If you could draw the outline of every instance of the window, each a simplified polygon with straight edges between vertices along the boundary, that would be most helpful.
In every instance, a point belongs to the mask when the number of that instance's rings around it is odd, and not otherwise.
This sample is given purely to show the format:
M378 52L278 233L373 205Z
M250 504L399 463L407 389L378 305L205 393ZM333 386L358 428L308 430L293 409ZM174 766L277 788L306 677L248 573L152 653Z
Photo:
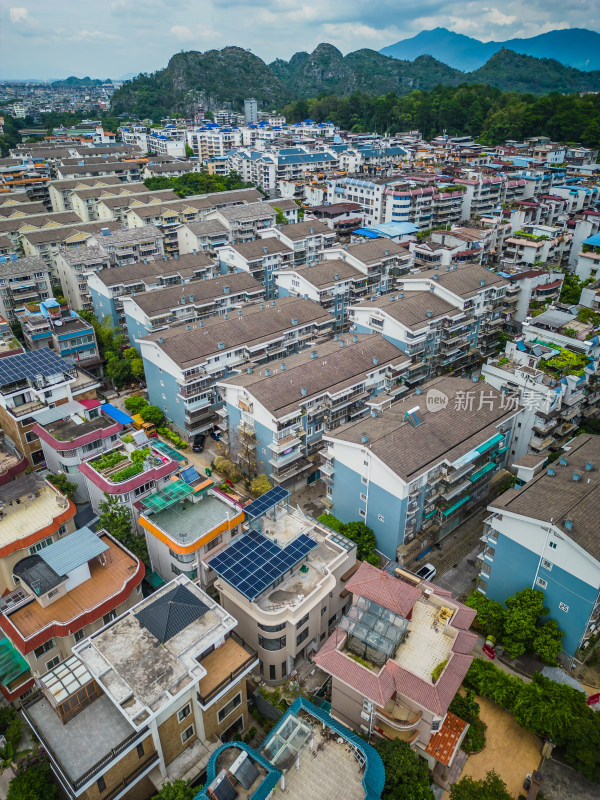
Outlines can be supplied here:
M40 658L46 653L54 649L55 645L54 639L51 639L33 651L36 658Z
M144 747L143 742L142 742L137 745L136 751L137 751L138 758L142 758L144 754Z
M80 641L84 638L85 638L85 633L84 629L80 629L80 630L75 632L74 637L75 644L76 643Z
M101 793L105 791L106 787L105 779L101 776L101 777L96 780L98 791Z
M569 606L561 602L559 604L559 609L566 613L569 611Z
M205 548L207 552L213 549L219 545L220 544L221 544L223 538L221 534L206 544Z
M52 536L42 540L29 548L29 554L32 555L38 552L44 548L52 544L53 542Z
M67 533L67 529L66 525L62 524L59 528L57 532L59 537L60 537L66 534Z
M361 492L360 495L360 500L364 502L366 502L367 498L367 496L366 494Z
M542 559L541 564L543 568L549 571L551 571L553 566L553 563L545 559Z
M271 680L275 680L276 678L276 669L275 665L271 664L269 667L269 679Z
M181 709L177 713L177 719L179 723L183 722L191 713L191 705L188 703Z
M299 634L296 638L297 646L298 646L304 641L308 638L309 632L309 628L307 628Z
M52 659L46 663L46 671L50 671L51 670L59 664L61 660L60 656L57 655Z
M259 629L268 632L278 632L285 629L286 625L284 622L280 624L271 626L265 625L258 623L257 625Z
M107 614L103 616L103 624L105 625L117 618L117 614L115 610L111 611Z
M98 439L82 446L83 453L87 453L99 448L102 444L102 439Z
M259 634L258 640L259 646L263 649L269 651L273 651L283 649L286 645L286 636L279 637L273 639L265 638Z
M542 589L546 589L548 584L547 585L547 581L542 578L538 577L536 580L536 584Z
M366 517L366 513L364 509L362 508L361 507L358 511L359 515L363 517L363 518Z
M181 563L191 563L195 561L196 557L195 553L184 554L180 554L176 553L170 549L169 550L170 556L174 558L177 561Z
M220 723L242 703L242 697L241 692L236 695L221 708L218 712L218 722ZM272 665L269 670L274 669Z
M321 616L322 616L326 613L327 609L327 606L325 606L321 608Z
M309 619L309 614L306 614L296 625L296 630L300 629Z
M154 481L149 481L138 487L134 491L134 496L137 497L150 491L154 488Z
M552 541L549 542L549 547L553 549L557 549L557 543Z
M194 736L194 726L192 725L182 732L181 737L181 741L183 745L186 742Z
M40 438L37 434L32 431L25 433L25 438L28 443L30 443L35 441Z
M281 677L284 678L287 674L287 660L286 660L282 662L281 667Z
M361 477L361 481L363 485L366 485L368 483L368 479L366 477L362 476Z

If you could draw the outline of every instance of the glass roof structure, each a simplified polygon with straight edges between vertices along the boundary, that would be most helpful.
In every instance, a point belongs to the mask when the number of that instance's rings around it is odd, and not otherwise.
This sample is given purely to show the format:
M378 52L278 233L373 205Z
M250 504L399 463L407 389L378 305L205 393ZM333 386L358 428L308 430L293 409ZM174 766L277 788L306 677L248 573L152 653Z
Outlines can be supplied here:
M193 488L182 480L176 480L169 484L162 490L146 497L141 500L141 503L149 513L153 513L161 511L182 500L188 495L193 493Z
M408 620L371 600L359 596L340 622L340 627L349 634L357 638L367 646L385 654L389 658L399 643L408 626Z

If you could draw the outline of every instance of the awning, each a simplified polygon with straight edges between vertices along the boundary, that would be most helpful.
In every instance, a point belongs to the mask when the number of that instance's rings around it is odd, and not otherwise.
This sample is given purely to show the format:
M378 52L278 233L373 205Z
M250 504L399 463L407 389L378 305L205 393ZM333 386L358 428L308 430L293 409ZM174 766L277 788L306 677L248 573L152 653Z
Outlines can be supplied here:
M496 463L490 462L480 469L474 473L468 479L473 483L488 473L496 467Z
M100 401L95 399L84 399L79 401L82 406L87 410L98 408L102 405Z
M166 444L160 440L155 439L152 443L153 449L157 450L161 453L178 462L182 462L187 461L187 457L172 447Z
M7 686L20 676L30 671L29 665L8 639L5 637L0 642L0 684Z
M134 420L130 416L113 405L105 402L101 407L101 411L115 421L123 425L132 424Z
M498 434L485 443L477 447L476 449L479 454L483 453L504 439L504 434Z
M463 505L470 499L470 495L467 495L458 501L448 509L442 512L444 516L448 516Z
M153 588L158 589L166 583L156 572L150 571L146 572L145 579Z

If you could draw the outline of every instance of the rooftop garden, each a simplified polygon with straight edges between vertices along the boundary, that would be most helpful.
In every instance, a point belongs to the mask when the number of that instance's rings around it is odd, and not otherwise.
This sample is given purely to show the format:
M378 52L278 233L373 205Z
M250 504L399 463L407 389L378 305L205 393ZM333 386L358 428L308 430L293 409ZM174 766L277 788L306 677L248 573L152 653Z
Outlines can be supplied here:
M526 232L522 230L519 230L514 232L511 236L517 238L522 238L537 242L547 240L551 237L544 235L539 236Z
M550 345L555 349L560 350L559 354L546 361L540 360L537 366L546 372L556 377L562 377L568 375L573 375L579 377L584 376L584 370L588 361L588 357L584 354L574 353L567 349L561 348L556 345Z
M113 450L89 462L92 467L98 472L104 473L113 482L117 483L125 481L139 474L143 471L143 466L145 459L151 455L150 447L146 447L139 450L135 450L129 454L129 458L122 450ZM128 462L121 468L114 471L112 470L123 462Z

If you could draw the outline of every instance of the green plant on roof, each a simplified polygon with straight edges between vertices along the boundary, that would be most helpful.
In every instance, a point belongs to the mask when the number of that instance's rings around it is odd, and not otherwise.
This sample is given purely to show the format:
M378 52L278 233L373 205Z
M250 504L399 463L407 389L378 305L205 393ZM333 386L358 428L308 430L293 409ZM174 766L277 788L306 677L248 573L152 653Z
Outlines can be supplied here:
M559 349L560 353L545 362L545 366L552 372L557 373L561 376L568 375L572 375L580 377L584 375L584 369L587 363L587 356L584 354L574 353L569 350L552 345L554 348Z

